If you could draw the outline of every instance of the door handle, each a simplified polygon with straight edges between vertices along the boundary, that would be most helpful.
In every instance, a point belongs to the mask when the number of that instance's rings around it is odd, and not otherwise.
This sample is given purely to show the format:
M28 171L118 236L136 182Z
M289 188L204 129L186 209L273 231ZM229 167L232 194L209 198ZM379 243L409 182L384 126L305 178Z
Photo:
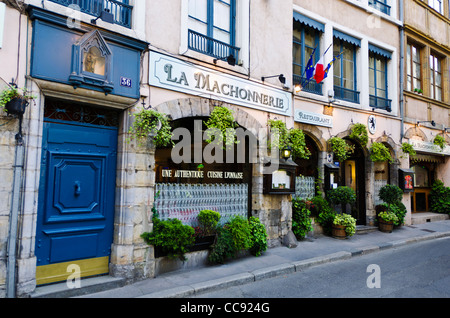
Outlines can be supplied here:
M81 192L81 185L79 181L75 181L75 186L74 184L75 189L74 194L76 196L80 196Z

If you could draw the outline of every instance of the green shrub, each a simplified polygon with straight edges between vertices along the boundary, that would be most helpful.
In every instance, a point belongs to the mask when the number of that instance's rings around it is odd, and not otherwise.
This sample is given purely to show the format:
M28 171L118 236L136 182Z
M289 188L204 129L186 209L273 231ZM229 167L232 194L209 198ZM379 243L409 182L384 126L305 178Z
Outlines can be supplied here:
M250 226L249 225L248 220L243 217L238 215L231 218L228 224L228 229L232 235L233 241L233 247L236 252L249 249L252 245L251 238Z
M217 234L216 239L213 245L210 253L208 256L208 261L212 263L218 263L222 264L226 259L234 257L236 252L234 248L233 239L231 232L229 230L227 224L223 227L217 227Z
M167 254L169 258L178 258L184 261L186 260L185 253L189 252L189 247L193 245L195 240L194 237L195 232L192 227L182 224L180 220L176 219L171 219L162 221L155 217L153 219L153 232L144 232L141 236L147 244L162 248L162 251Z
M356 195L355 191L351 188L346 186L339 186L336 188L328 191L327 196L328 200L333 204L345 204L349 203L350 204L355 202L356 200Z
M203 231L204 235L211 235L215 234L217 225L221 217L220 213L210 210L201 210L197 217L200 225L200 229Z
M250 228L252 245L250 249L250 252L255 256L260 256L263 252L267 250L267 235L265 227L260 221L259 219L252 216L252 217L249 218L249 224Z
M380 189L379 193L379 197L382 201L387 203L389 204L393 204L402 200L403 192L398 186L389 184L387 184L381 188Z
M378 216L378 218L386 222L394 222L392 223L398 222L398 218L395 213L387 211L382 211Z
M303 239L308 232L312 231L312 227L311 223L310 212L311 211L306 208L306 204L304 200L300 198L293 198L292 201L292 230L295 235L298 239Z
M441 213L450 213L450 187L445 187L443 182L441 180L437 180L433 183L429 198L430 200L430 204L432 212Z
M331 210L323 210L325 211L319 213L319 215L316 219L316 220L322 227L325 235L331 235L332 229L332 225L336 215L335 211Z

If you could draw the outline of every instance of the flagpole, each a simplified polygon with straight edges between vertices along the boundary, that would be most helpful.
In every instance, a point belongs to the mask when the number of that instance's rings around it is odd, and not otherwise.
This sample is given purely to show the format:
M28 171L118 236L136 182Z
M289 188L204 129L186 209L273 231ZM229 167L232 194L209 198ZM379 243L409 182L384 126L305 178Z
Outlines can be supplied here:
M332 62L334 62L334 60L339 58L343 53L342 51L341 53L336 56L334 57L336 58L333 58ZM311 77L308 81L307 83L306 81L305 87L308 83L309 85L309 83L313 77ZM326 55L324 54L328 51L331 46L331 44L329 48L328 46L328 48L324 53L323 55ZM326 69L328 69L330 65L332 63L329 63L329 66L328 65Z

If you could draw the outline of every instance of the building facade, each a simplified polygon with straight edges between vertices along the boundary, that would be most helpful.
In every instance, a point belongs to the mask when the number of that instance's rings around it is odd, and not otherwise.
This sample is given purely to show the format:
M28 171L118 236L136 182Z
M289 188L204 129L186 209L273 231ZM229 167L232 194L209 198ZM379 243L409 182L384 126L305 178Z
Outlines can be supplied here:
M440 129L448 124L448 46L449 34L434 31L437 22L448 29L448 3L439 15L421 1L364 0L284 1L217 0L139 1L96 1L26 0L0 2L0 75L4 87L14 84L26 88L35 95L23 116L0 115L1 156L0 169L0 190L4 199L0 205L0 297L28 297L41 285L65 280L73 273L86 277L102 274L125 278L130 281L154 277L164 272L182 267L197 266L205 260L208 251L193 252L185 264L163 258L141 238L141 234L152 230L152 207L156 208L161 218L179 218L185 224L194 225L200 207L219 211L224 221L234 215L258 217L266 228L270 247L279 245L292 228L291 196L312 197L318 188L323 192L339 185L351 187L357 193L357 205L350 212L361 225L374 225L379 188L386 184L400 184L399 169L413 169L417 160L437 160L435 155L424 153L410 159L401 152L402 142L409 142L420 151ZM274 170L267 169L271 154L267 148L270 120L279 120L289 127L303 130L310 156ZM155 110L169 117L175 141L187 145L181 153L177 147L157 147L152 143L141 145L128 134L135 114L144 109ZM242 134L242 143L234 147L232 155L212 153L205 140L205 123L219 105L231 110ZM407 60L406 52L420 43L422 67L433 51L442 67L433 66L433 78L412 76L414 56ZM331 137L340 137L355 148L353 154L341 162L334 156L329 144ZM391 152L392 162L373 162L370 157L373 143L383 143ZM321 60L327 71L323 81L308 77L308 62L314 65ZM357 123L367 127L368 143L362 143L351 138L352 129ZM433 169L448 185L447 158L441 156ZM409 224L418 192L404 194L404 202L409 211L405 223ZM416 95L405 83L422 82L423 96ZM437 126L415 125L417 120L429 120L433 114ZM419 11L414 6L424 11L427 18L413 23Z
M404 31L401 39L404 52L403 102L404 114L404 120L402 134L403 141L412 144L418 154L410 159L410 167L415 173L414 191L411 196L411 208L413 212L430 211L430 204L428 198L432 184L437 180L442 180L447 187L449 183L449 150L448 146L449 138L450 114L449 110L450 100L449 58L450 54L450 26L449 5L448 1L413 1L407 0L405 4L404 13ZM444 149L434 144L436 136L444 137L445 143Z

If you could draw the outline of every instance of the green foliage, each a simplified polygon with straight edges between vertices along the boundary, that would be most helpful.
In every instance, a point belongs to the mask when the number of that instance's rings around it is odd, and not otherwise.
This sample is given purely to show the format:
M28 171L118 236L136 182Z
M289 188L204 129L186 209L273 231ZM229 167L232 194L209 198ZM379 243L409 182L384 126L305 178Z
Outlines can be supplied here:
M231 218L228 224L228 229L232 235L233 241L233 246L235 251L245 250L249 249L252 245L251 238L250 226L249 225L248 220L241 216L238 215Z
M370 150L370 157L372 161L377 162L382 162L386 161L393 162L393 159L389 150L383 143L379 142L375 142L371 145Z
M333 204L351 204L355 202L356 200L356 195L355 191L351 188L346 186L338 186L337 188L329 190L327 194L327 197L329 201Z
M333 224L337 225L341 225L345 227L345 229L347 236L351 236L355 234L356 230L356 219L351 216L351 215L344 213L340 214L337 214L334 219Z
M443 136L439 135L436 135L436 136L433 141L433 144L439 146L441 149L442 150L445 148L446 144L446 142Z
M332 225L336 216L336 212L330 208L319 213L319 215L316 219L317 222L322 226L323 230L326 235L331 235L332 227Z
M215 107L211 113L210 118L204 123L208 129L206 133L208 137L207 142L221 145L225 144L226 147L231 147L233 144L238 143L235 132L235 128L239 127L235 120L232 111L227 108L222 106L217 106L219 107Z
M171 219L163 221L159 220L156 216L153 219L153 232L144 232L141 236L147 244L161 247L163 252L167 254L169 258L178 258L184 261L186 260L185 253L189 252L189 247L193 245L195 240L194 237L195 232L192 227L182 224L180 220L176 219Z
M438 213L450 213L450 187L445 187L443 182L441 180L437 180L433 183L429 198L432 211Z
M380 189L379 194L379 198L384 202L386 202L382 205L386 207L386 211L394 213L397 217L397 221L396 219L393 224L397 226L403 224L405 216L407 212L406 208L402 202L401 202L403 194L402 190L396 185L387 184Z
M8 102L9 102L15 98L31 99L35 99L37 97L32 95L31 95L26 88L21 89L23 93L20 93L19 89L15 87L11 87L4 90L0 93L0 108L4 108Z
M311 213L307 208L304 200L300 198L293 198L292 201L292 230L295 235L298 239L303 239L308 232L312 231L312 222L310 217Z
M200 227L204 235L212 235L216 232L216 228L221 216L218 212L210 210L201 210L197 217L200 225Z
M267 233L264 225L260 223L259 219L252 217L248 220L241 216L234 216L222 227L218 227L216 240L208 257L208 260L212 263L222 263L229 258L235 257L237 252L244 250L249 250L254 256L260 256L267 248Z
M336 159L341 162L345 161L353 152L354 150L354 145L349 145L344 139L337 137L333 137L328 140L330 145Z
M302 130L300 129L290 129L289 132L289 146L291 147L292 151L292 156L295 160L296 158L303 159L308 159L311 154L309 150L306 145L305 136Z
M308 159L311 154L309 150L306 146L305 136L302 130L294 128L288 130L284 122L280 120L269 120L268 124L272 133L277 137L272 139L271 140L268 146L270 150L276 148L280 150L285 149L289 147L291 148L293 158Z
M260 221L259 219L252 216L252 217L249 218L249 224L250 228L252 245L250 249L250 251L254 256L258 256L262 255L263 252L267 250L267 235L265 227Z
M401 146L402 152L406 154L407 153L411 156L415 156L416 154L416 152L411 144L405 142L403 143L402 144L402 148Z
M351 134L349 136L350 139L354 140L359 142L362 147L366 146L368 142L368 134L366 125L359 123L357 123L352 126L351 130Z
M402 200L403 192L398 186L390 184L387 184L381 188L380 189L379 193L379 197L382 201L387 203L389 204L393 204L397 202Z
M379 218L385 222L398 222L398 218L396 214L394 212L384 211L378 214L378 218Z
M174 144L172 140L172 133L168 118L165 114L163 114L151 109L146 110L145 109L140 111L133 114L134 120L132 125L129 130L129 134L136 138L139 146L144 145L150 133L155 135L153 138L156 147L162 147L173 146ZM160 122L161 126L158 127Z
M236 252L234 248L233 239L232 235L227 226L222 227L218 227L216 239L208 256L208 261L212 263L218 263L222 264L226 259L234 257Z

